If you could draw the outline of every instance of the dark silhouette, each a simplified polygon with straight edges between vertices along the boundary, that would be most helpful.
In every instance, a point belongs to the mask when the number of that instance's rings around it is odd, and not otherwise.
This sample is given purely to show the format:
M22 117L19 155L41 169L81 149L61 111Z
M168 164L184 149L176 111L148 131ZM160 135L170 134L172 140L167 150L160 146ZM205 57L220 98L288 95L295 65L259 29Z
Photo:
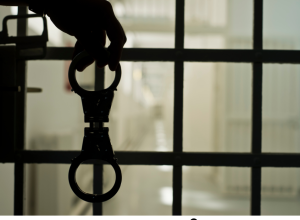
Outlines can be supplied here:
M103 67L108 64L111 70L115 71L120 60L123 47L126 42L126 35L121 25L115 16L111 5L108 1L104 0L51 0L0 0L0 5L15 6L35 6L39 4L44 6L44 12L60 30L76 38L77 40L74 51L73 58L78 54L84 50L86 50L91 57L82 60L77 66L77 71L82 71L96 60L98 67ZM109 58L103 49L106 39L106 34L111 42L108 48ZM107 59L103 57L108 57Z
M69 171L69 184L74 193L80 198L85 201L93 203L106 201L112 198L118 191L121 185L122 179L122 174L109 138L109 130L107 127L103 127L103 122L109 122L109 115L113 100L115 91L121 79L121 66L118 64L113 83L106 89L99 91L88 91L81 88L77 82L75 75L77 64L83 59L90 56L85 50L74 58L70 66L68 75L70 84L74 93L75 93L81 97L84 115L84 123L91 123L89 128L86 127L84 131L84 136L81 153L73 159ZM91 194L83 191L78 185L76 179L76 171L82 162L90 159L101 160L105 161L113 167L116 177L114 185L109 191L103 194Z

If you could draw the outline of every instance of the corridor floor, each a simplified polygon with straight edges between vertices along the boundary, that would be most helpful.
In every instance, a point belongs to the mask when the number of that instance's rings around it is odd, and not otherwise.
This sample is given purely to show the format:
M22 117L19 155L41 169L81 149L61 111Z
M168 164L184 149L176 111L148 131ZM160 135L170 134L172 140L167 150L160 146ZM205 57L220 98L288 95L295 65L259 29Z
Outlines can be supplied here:
M122 166L123 178L122 186L116 196L103 204L103 215L171 215L172 211L172 167L168 166ZM250 196L227 196L221 193L221 189L217 182L208 171L206 167L183 167L183 180L182 215L250 215ZM156 121L141 143L132 150L145 151L172 151L172 144L169 137L164 132L163 125L160 121ZM300 215L300 197L296 198L262 198L262 215Z

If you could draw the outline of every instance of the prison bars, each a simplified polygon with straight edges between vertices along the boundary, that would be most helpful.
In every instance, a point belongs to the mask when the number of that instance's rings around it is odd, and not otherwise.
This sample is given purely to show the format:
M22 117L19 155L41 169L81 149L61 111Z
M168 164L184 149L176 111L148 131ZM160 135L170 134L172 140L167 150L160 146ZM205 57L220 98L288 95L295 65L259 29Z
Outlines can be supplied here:
M261 167L300 167L300 154L289 154L261 153L262 101L262 63L289 63L300 64L299 58L300 51L285 51L263 50L262 42L263 0L254 0L253 50L202 50L184 49L184 0L176 0L175 45L175 49L124 49L121 61L168 61L175 62L174 101L174 140L173 153L165 152L116 152L116 155L119 159L119 164L124 165L173 165L173 215L181 215L182 177L182 165L199 166L228 166L251 167L251 215L260 215ZM184 62L246 62L253 63L253 86L252 127L252 146L251 153L186 153L182 152L182 127L183 105L183 66ZM23 214L24 163L70 163L70 159L74 157L80 151L23 151L24 139L21 138L17 145L15 154L8 155L4 158L0 158L1 162L15 162L15 214ZM45 60L67 60L71 59L73 48L48 48L48 52ZM18 124L22 128L16 133L23 137L25 132L24 127L24 119L25 108L21 108L19 119L23 119ZM26 24L18 23L18 33L23 34L26 32ZM95 205L94 208L94 214L102 214L102 207ZM20 65L20 72L25 73L25 63ZM19 7L19 14L26 13L26 8ZM102 178L96 178L94 184L102 182ZM25 106L25 99L19 101ZM95 172L103 172L94 168ZM93 164L98 164L95 160Z

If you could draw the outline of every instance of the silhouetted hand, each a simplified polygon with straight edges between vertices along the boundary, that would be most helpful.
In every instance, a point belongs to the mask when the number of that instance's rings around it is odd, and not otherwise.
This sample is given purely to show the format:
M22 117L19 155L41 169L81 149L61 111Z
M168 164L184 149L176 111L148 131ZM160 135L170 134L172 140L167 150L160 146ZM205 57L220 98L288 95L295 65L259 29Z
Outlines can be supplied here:
M72 36L76 37L77 41L73 55L73 58L79 53L85 50L92 56L92 58L88 57L80 63L78 65L77 70L82 71L96 60L98 67L104 67L107 63L112 71L114 71L119 63L123 47L126 42L126 36L121 25L115 16L111 4L105 0L61 0L62 4L57 3L53 5L47 10L47 14L55 25L62 31ZM108 54L103 50L106 39L106 33L111 43L108 48L110 55L107 61Z

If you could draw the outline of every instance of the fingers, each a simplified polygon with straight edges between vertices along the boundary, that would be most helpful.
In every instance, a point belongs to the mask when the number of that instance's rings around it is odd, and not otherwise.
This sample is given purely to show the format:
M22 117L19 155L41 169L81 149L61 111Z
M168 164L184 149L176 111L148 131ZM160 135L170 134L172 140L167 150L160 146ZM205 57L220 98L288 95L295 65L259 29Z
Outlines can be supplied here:
M77 23L81 23L77 27L76 33L74 34L78 41L75 46L74 56L85 49L97 62L97 67L103 67L108 64L110 69L113 71L115 71L120 60L122 52L123 47L126 42L126 37L123 29L121 25L115 16L111 5L108 1L96 0L98 1L90 0L85 2L85 3L89 2L95 4L94 7L89 9L89 15L86 16L87 22L82 23L82 21ZM91 59L86 59L81 62L77 69L82 71L84 68L92 63ZM108 52L104 49L106 37L106 33L111 42L110 46L108 48Z
M90 57L86 57L78 62L77 67L76 66L77 71L82 72L83 70L94 62L94 59L93 58L89 56ZM75 48L73 54L72 59L84 50L84 48L82 44L78 41L77 41L75 45Z
M97 64L100 68L108 64L108 53L104 48L106 38L105 31L102 30L98 31L91 31L83 30L79 32L75 35L75 36L80 44L88 53L90 55L93 57L93 60L98 60Z
M122 32L118 33L122 35L118 38L114 37L113 39L111 36L112 34L116 34L115 33L107 32L107 34L111 42L111 43L108 48L108 52L109 51L111 55L109 59L109 68L113 71L115 71L119 62L121 58L123 48L126 42L126 36L120 24L120 30L121 28Z
M110 70L115 71L120 60L122 52L123 47L125 44L127 39L124 31L121 25L115 16L111 4L107 1L102 1L101 4L105 11L105 21L104 27L106 31L106 33L108 37L111 42L110 46L108 48L109 53L110 51L110 56L108 62Z

